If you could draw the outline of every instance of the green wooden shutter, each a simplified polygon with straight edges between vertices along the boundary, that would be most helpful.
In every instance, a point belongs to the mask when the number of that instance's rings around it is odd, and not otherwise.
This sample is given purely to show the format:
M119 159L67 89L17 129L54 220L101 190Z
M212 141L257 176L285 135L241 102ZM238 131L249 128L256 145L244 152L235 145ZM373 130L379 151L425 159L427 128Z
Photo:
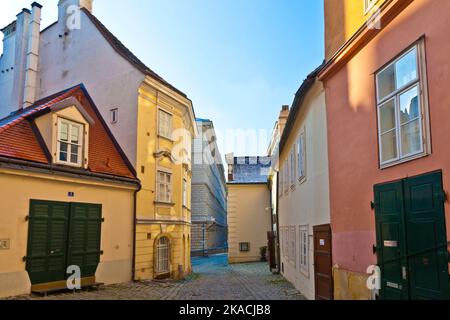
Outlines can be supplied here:
M375 186L375 206L377 237L377 248L378 262L382 274L381 293L381 298L387 300L396 300L409 299L409 285L406 278L407 265L406 254L406 242L404 225L403 185L401 181Z
M101 234L102 212L102 206L100 205L83 204L79 203L73 203L71 206L71 214L69 238L69 253L68 266L75 265L81 268L82 277L91 277L95 275L100 260L101 248Z
M446 230L444 208L444 199L442 183L442 174L438 172L417 177L411 178L405 180L405 202L407 237L409 264L409 275L411 286L411 299L448 299L448 258Z
M67 249L67 233L69 217L69 205L65 203L33 200L30 203L30 215L28 237L28 248L26 270L28 271L32 284L37 284L65 280Z

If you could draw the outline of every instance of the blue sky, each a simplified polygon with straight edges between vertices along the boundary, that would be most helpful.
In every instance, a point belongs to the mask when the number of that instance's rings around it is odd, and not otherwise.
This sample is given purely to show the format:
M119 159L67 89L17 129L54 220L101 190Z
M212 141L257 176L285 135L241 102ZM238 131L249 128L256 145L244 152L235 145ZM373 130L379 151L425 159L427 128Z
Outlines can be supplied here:
M294 94L307 74L323 61L323 0L126 0L94 0L94 13L118 38L152 69L189 96L194 104L196 116L213 120L218 131L223 132L228 129L251 129L271 131L282 104L292 104ZM1 0L0 26L7 25L23 7L29 8L32 0ZM55 21L57 17L57 0L40 0L43 7L43 27ZM235 151L224 147L222 153Z

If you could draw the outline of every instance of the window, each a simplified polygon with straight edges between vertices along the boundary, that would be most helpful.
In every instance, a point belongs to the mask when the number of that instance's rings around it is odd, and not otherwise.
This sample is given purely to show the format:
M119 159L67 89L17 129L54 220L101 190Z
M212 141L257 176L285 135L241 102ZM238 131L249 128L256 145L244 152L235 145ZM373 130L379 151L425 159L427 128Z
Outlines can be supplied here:
M364 2L364 12L367 13L374 7L378 0L363 0Z
M117 108L116 109L112 109L111 112L111 123L114 124L118 122L118 120L119 112Z
M159 110L159 135L163 137L168 139L172 139L172 115L162 110Z
M171 186L172 182L171 181L171 174L166 172L160 171L158 171L158 201L161 202L169 203L172 201Z
M425 149L423 109L421 91L421 73L419 70L419 47L415 46L386 67L376 75L378 121L380 160L382 166L401 161L424 153Z
M305 275L309 277L309 227L307 226L302 226L300 227L299 228L299 265L300 271L302 271Z
M84 131L84 126L81 124L62 119L58 119L58 124L57 147L57 156L58 154L57 162L63 164L74 166L82 166L83 149L82 147Z
M297 161L298 169L297 167L298 173L298 178L300 182L306 178L306 134L304 130L303 131L299 136L297 144Z
M289 189L289 165L288 160L285 161L284 170L284 192L287 193L288 193Z
M157 274L162 274L169 273L170 271L170 240L166 237L162 237L158 239L156 249L156 266L155 270Z
M284 188L282 187L284 187L283 183L285 182L283 181L284 175L284 169L285 168L281 167L279 173L279 196L282 197Z
M296 228L297 227L293 226L288 229L289 234L289 260L291 264L295 267L296 265Z
M293 146L291 151L290 154L290 180L291 186L294 186L295 184L295 146Z
M250 250L250 243L244 242L246 243L239 243L240 252L249 252Z
M186 179L183 179L183 206L186 207L187 207L188 203L187 202L187 183Z

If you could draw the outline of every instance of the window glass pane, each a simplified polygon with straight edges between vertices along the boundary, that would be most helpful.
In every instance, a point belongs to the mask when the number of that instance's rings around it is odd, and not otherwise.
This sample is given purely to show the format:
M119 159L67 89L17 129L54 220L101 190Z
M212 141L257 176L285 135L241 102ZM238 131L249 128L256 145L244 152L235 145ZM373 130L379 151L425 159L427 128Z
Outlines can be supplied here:
M67 123L61 122L60 131L61 129L60 135L60 139L64 141L68 141L68 137L69 127Z
M77 126L71 126L71 142L75 144L79 144L79 127Z
M418 77L417 66L417 51L418 50L414 49L397 62L395 66L396 72L395 71L397 84L396 88L398 89L410 82Z
M71 163L76 164L79 162L79 147L76 145L71 145Z
M418 118L420 116L419 101L418 91L418 87L415 87L410 90L400 95L400 112L401 124L406 123Z
M386 69L379 74L378 73L377 79L378 99L381 100L390 94L394 92L396 88L395 83L395 69L393 64Z
M420 131L420 119L418 119L405 125L401 127L402 150L402 155L407 155L416 153L421 151L422 141Z
M62 161L66 162L68 158L68 144L66 143L62 143L61 141L60 146L60 153L59 157L60 161Z
M391 130L395 128L396 124L395 99L392 99L380 107L380 121L381 133L384 133Z
M382 162L384 162L398 158L397 157L397 139L396 130L386 133L381 136L381 140L382 148L381 146L382 158Z

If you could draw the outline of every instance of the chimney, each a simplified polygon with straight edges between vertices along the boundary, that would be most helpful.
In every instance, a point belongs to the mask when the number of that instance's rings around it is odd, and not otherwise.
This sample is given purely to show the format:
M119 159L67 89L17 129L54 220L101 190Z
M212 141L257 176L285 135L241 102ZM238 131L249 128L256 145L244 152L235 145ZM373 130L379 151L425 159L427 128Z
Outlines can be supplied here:
M290 108L289 105L283 105L281 110L280 113L278 121L278 128L280 133L280 137L282 135L288 118L290 112Z
M33 104L36 100L38 76L39 51L40 41L40 32L41 12L42 6L35 1L32 5L31 19L29 23L27 43L25 74L24 86L23 101L22 106L25 108Z
M228 165L228 181L231 182L234 180L233 170L234 168L234 153L228 153L230 154L226 154L225 159L226 157L226 162Z
M95 0L59 0L58 7L58 21L65 21L68 14L72 16L73 12L70 8L70 7L75 6L79 8L84 8L91 12L92 14L93 6L93 1Z

